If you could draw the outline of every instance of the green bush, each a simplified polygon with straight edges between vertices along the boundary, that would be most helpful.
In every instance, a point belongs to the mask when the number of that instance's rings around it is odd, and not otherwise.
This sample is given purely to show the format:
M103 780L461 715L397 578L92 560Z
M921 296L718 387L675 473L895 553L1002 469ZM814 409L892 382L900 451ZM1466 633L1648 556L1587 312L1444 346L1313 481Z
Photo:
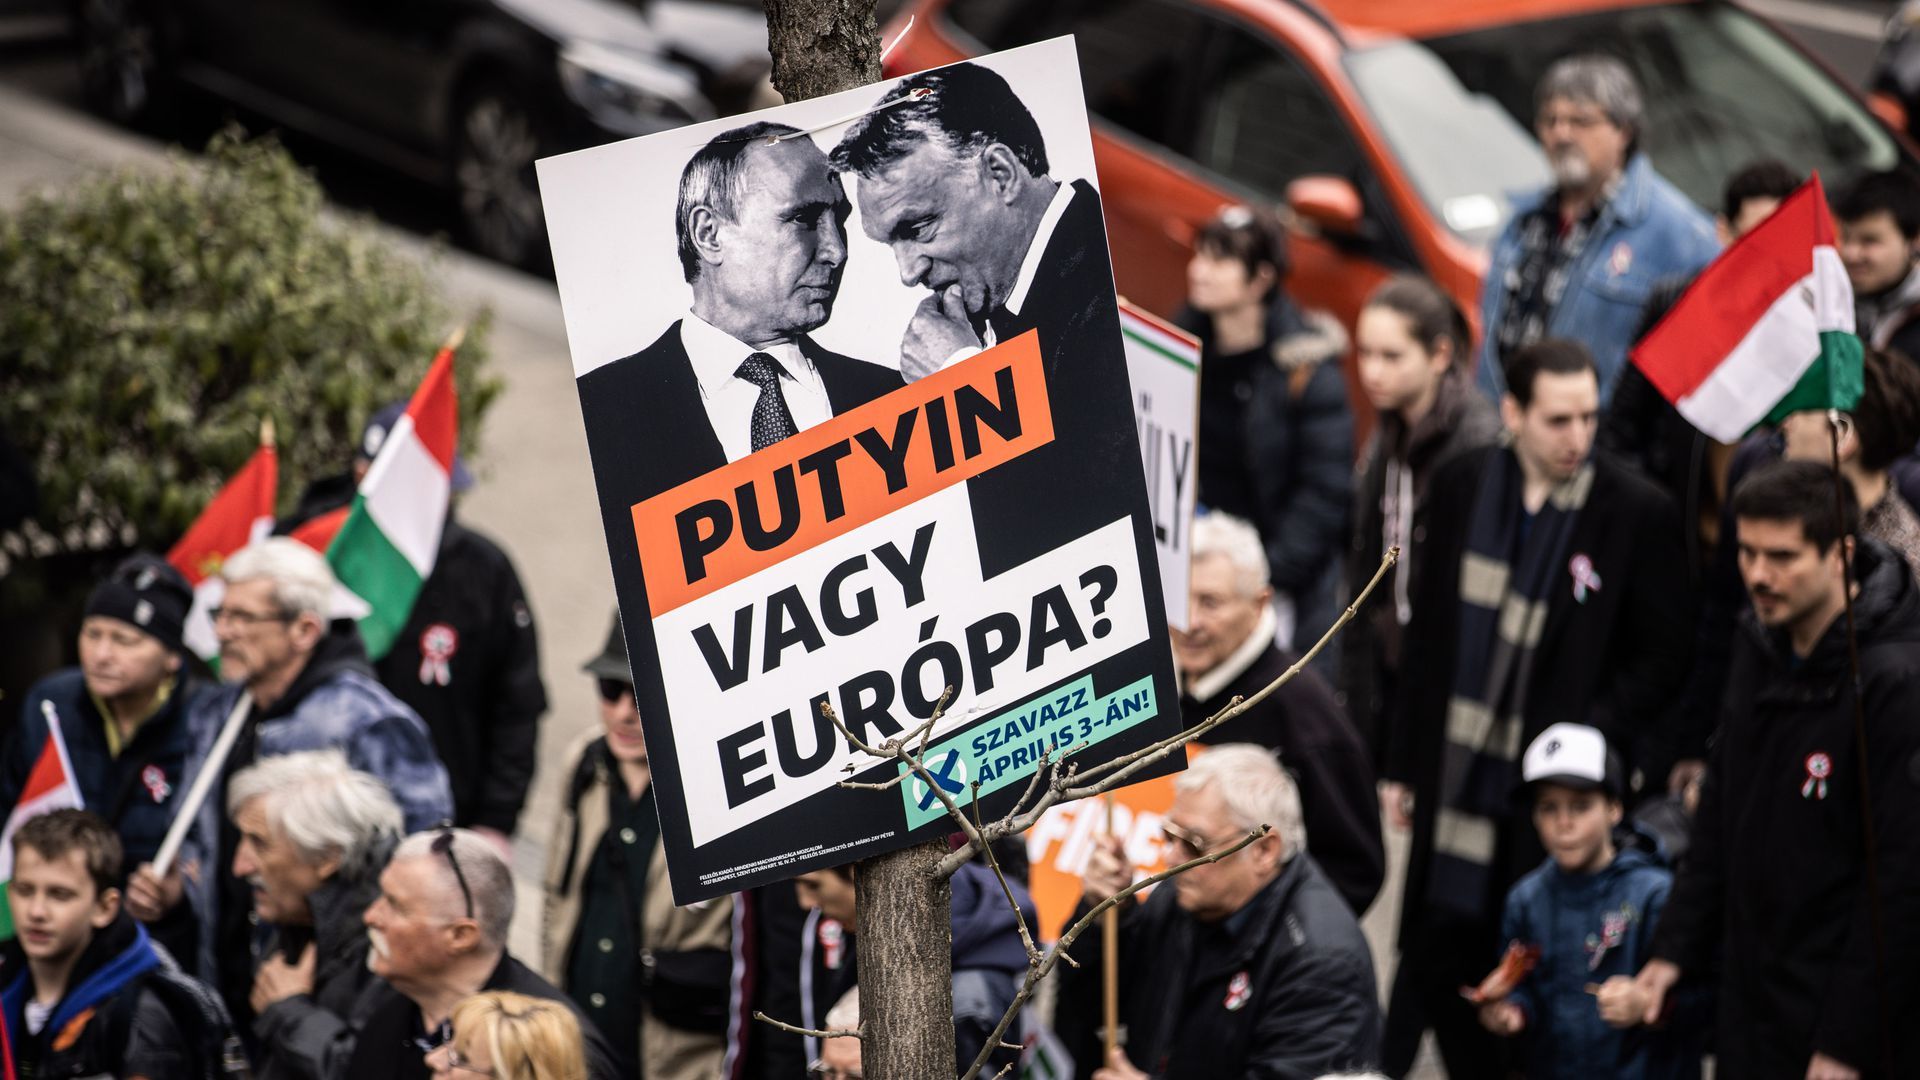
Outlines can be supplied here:
M281 511L287 510L308 481L344 470L366 417L383 404L409 396L453 322L419 261L398 253L361 223L322 218L324 199L318 184L272 141L246 142L230 131L215 137L204 160L177 160L161 171L124 171L30 199L0 219L0 427L35 463L41 493L37 525L55 537L104 528L154 550L167 548L256 447L261 420L270 416L278 429ZM471 452L500 381L486 376L485 315L467 334L456 363L463 448Z

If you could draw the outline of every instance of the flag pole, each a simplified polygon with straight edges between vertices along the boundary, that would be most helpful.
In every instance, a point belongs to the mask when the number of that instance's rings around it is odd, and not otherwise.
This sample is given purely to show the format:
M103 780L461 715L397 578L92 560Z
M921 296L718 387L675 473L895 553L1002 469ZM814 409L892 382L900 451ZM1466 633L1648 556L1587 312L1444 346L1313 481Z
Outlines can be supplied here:
M152 862L153 874L159 878L165 878L172 868L186 835L217 778L222 775L226 762L250 712L253 698L250 691L243 690L227 717L219 734L199 772L182 801L157 853Z
M1118 1045L1119 1026L1118 993L1118 963L1119 957L1118 922L1119 912L1116 906L1109 908L1103 915L1102 929L1103 961L1102 996L1104 1031L1103 1066L1110 1061ZM1111 794L1103 798L1105 813L1105 830L1108 836L1113 836L1113 804Z
M1834 503L1843 574L1842 588L1856 747L1859 795L1871 928L1874 939L1874 970L1882 1065L1890 1074L1893 1062L1888 1011L1884 920L1879 880L1876 833L1873 820L1868 749L1858 640L1853 597L1853 553L1848 542L1854 539L1845 532L1844 497L1841 485L1850 482L1842 475L1839 443L1841 422L1838 409L1827 409L1834 484Z
M467 327L464 323L455 328L445 340L441 348L440 352L454 352L458 350L463 342Z
M275 426L271 415L262 417L260 428L260 447L271 449L275 447L276 437Z

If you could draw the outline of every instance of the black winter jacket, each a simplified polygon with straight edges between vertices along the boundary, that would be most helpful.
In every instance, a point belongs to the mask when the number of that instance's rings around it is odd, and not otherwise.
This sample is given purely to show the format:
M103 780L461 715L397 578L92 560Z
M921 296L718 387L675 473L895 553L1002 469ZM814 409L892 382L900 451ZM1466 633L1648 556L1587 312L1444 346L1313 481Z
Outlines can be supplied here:
M32 977L17 939L0 948L0 998L13 1066L20 1080L138 1075L157 1080L183 1080L246 1077L246 1059L222 1004L209 989L182 973L171 957L151 941L140 926L122 910L108 926L96 932L70 973L67 990L37 1034L27 1032L24 1007L33 995Z
M1400 600L1411 603L1424 531L1419 515L1433 472L1455 457L1493 442L1501 429L1497 413L1464 373L1454 369L1442 379L1431 411L1408 432L1396 416L1382 415L1362 457L1354 502L1344 601L1351 602L1373 577L1385 552L1387 486L1390 473L1411 488L1410 506L1395 496L1407 542L1396 565L1370 598L1369 605L1343 632L1339 688L1350 718L1371 751L1376 768L1383 761L1392 682L1400 667L1400 639L1404 630L1396 619Z
M1198 496L1203 505L1246 518L1258 528L1266 547L1274 589L1297 597L1331 585L1334 567L1344 547L1352 486L1353 422L1340 361L1348 346L1345 330L1330 315L1300 309L1280 293L1268 312L1267 362L1228 374L1215 360L1211 318L1188 308L1175 321L1201 339L1203 397L1209 377L1235 380L1226 390L1240 403L1239 460L1223 460L1218 448L1210 451L1204 419L1200 437L1201 484ZM1230 484L1220 480L1209 487L1209 477L1234 477Z
M1204 927L1179 908L1173 885L1161 885L1144 904L1128 907L1120 922L1120 1016L1128 1034L1125 1052L1134 1065L1158 1080L1313 1080L1328 1073L1366 1070L1377 1064L1381 1023L1371 954L1353 915L1308 854L1292 857L1276 878L1229 922L1241 918L1229 950L1207 970L1189 970L1203 934L1222 932L1226 926ZM1096 935L1087 935L1070 950L1081 967L1065 967L1055 1026L1087 1076L1098 1066L1102 954Z
M105 726L109 721L101 715L79 669L70 667L41 679L27 693L19 723L0 752L0 806L14 806L46 742L48 729L42 702L51 704L59 718L63 739L85 806L113 825L124 846L123 866L130 868L152 859L174 815L191 741L186 718L189 710L206 689L183 675L177 676L166 704L139 726L116 757L109 751Z
M1299 790L1308 848L1319 868L1357 916L1365 912L1376 896L1386 873L1375 774L1367 750L1344 715L1326 682L1308 669L1254 707L1203 736L1201 742L1211 744L1250 742L1277 751ZM1249 666L1205 702L1182 693L1182 725L1190 728L1227 707L1235 697L1249 698L1284 673L1298 658L1269 645Z
M1814 1051L1824 1052L1873 1076L1920 1077L1920 1033L1911 1020L1920 997L1913 958L1920 955L1920 666L1920 592L1905 561L1874 541L1863 540L1854 564L1861 584L1855 602L1868 766L1863 770L1857 743L1844 616L1836 620L1808 657L1796 663L1781 632L1763 630L1750 612L1743 615L1729 670L1721 726L1703 786L1688 859L1676 882L1652 951L1688 971L1706 970L1717 946L1721 962L1718 1052L1722 1076L1800 1080ZM1885 948L1876 941L1866 880L1860 784L1870 786ZM1881 1021L1891 1022L1892 1068L1883 1067ZM1888 986L1884 999L1876 988L1875 955L1883 957Z
M353 1016L353 1008L375 976L366 968L369 943L362 917L378 893L378 868L385 865L391 848L372 859L372 867L349 879L344 869L308 897L314 921L313 927L274 927L255 965L278 952L292 963L310 942L316 948L314 991L275 1002L253 1019L253 1030L260 1052L253 1080L325 1080L336 1075L352 1053L355 1028L364 1018Z
M417 1041L424 1037L419 1007L383 980L377 978L370 983L351 1012L363 1021L344 1069L333 1075L342 1080L426 1080L430 1073ZM617 1063L619 1059L604 1036L564 993L508 954L503 956L481 991L506 990L562 1004L576 1015L585 1038L587 1080L620 1080L626 1075Z
M509 557L496 543L449 517L435 565L391 651L374 666L381 682L424 719L452 785L456 824L513 833L534 774L539 722L548 704L540 674L535 624L520 581Z
M1550 723L1570 721L1597 725L1630 760L1638 748L1663 746L1671 734L1673 701L1687 674L1693 606L1673 503L1659 488L1603 457L1596 457L1592 490L1569 539L1570 557L1585 555L1599 584L1577 599L1570 569L1555 568L1518 746L1524 747ZM1401 929L1403 949L1425 932L1432 907L1426 899L1447 708L1455 678L1461 558L1477 492L1493 455L1513 452L1497 445L1463 455L1436 472L1429 490L1424 561L1415 596L1384 776L1415 789L1415 816ZM1516 811L1502 831L1490 893L1479 899L1489 937L1497 922L1506 888L1545 857L1528 815Z

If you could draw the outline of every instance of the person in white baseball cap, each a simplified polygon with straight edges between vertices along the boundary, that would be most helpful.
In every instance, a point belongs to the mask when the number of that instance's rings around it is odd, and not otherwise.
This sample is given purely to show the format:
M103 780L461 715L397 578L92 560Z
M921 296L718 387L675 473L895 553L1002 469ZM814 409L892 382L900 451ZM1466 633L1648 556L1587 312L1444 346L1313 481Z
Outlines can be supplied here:
M1502 940L1537 951L1537 963L1511 989L1480 1004L1481 1023L1497 1035L1518 1037L1522 1072L1529 1078L1608 1076L1699 1076L1699 1054L1671 1029L1635 1031L1647 1004L1632 979L1649 952L1655 924L1671 888L1672 875L1649 845L1616 844L1616 832L1623 820L1624 771L1602 732L1590 726L1560 721L1544 729L1527 748L1522 760L1522 781L1547 860L1515 884L1506 899Z

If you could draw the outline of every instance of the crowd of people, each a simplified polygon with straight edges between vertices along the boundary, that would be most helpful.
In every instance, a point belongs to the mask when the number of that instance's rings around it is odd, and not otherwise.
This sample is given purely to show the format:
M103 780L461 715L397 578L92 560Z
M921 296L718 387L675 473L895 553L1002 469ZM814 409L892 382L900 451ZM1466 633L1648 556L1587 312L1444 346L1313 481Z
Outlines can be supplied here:
M1712 1056L1723 1076L1832 1080L1920 1075L1920 1041L1904 1024L1920 964L1920 516L1920 183L1904 175L1863 176L1833 204L1865 353L1863 393L1851 412L1804 411L1731 447L1693 431L1627 357L1715 253L1756 226L1803 181L1789 163L1759 162L1729 178L1717 222L1683 198L1641 154L1644 104L1623 64L1579 55L1554 65L1538 86L1535 125L1554 183L1520 205L1494 245L1476 326L1435 283L1407 275L1377 288L1353 331L1288 299L1286 233L1269 213L1234 206L1198 233L1182 322L1203 344L1189 628L1169 631L1189 727L1276 681L1328 629L1393 548L1401 557L1333 651L1204 739L1163 823L1169 861L1239 848L1119 907L1119 1032L1103 1031L1103 952L1077 944L1049 1009L1028 1008L1002 1044L990 1040L1028 965L1020 929L1035 922L1021 845L952 879L953 1042L962 1070L984 1053L990 1076L1056 1045L1092 1080L1409 1072L1429 1031L1452 1077L1690 1077ZM673 905L626 642L617 618L582 672L596 687L601 724L569 752L546 859L538 952L513 955L513 850L546 701L528 599L500 547L455 519L395 650L370 661L317 547L398 413L376 415L352 468L220 568L218 682L204 678L182 642L194 592L164 559L136 554L97 585L78 633L79 664L34 685L0 751L0 805L45 797L37 766L56 723L81 804L27 819L5 845L12 938L0 950L0 1019L19 1076L393 1078L471 1074L518 1080L859 1078L859 1017L856 871L845 866L685 907ZM1375 956L1359 926L1387 879L1383 828L1406 831L1410 853L1394 957ZM1137 873L1120 837L1098 837L1083 877L1083 912L1125 890ZM160 854L184 793L205 772L212 786L175 860ZM1374 423L1359 451L1341 363L1350 348ZM209 753L237 708L248 717L224 760Z

